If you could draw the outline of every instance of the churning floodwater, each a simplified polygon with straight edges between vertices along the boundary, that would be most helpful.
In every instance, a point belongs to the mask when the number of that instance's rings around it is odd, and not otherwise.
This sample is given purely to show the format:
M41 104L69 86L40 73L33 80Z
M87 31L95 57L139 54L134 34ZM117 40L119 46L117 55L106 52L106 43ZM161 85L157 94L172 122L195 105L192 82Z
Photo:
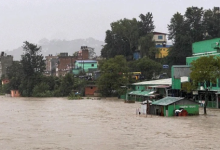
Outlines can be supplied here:
M207 111L209 115L205 116L204 115L185 117L175 117L143 116L136 116L136 108L140 107L140 103L129 104L119 100L101 99L103 100L68 100L65 98L15 98L0 96L0 150L137 150L142 149L159 150L183 150L220 149L220 110L210 109ZM201 115L204 111L200 109Z

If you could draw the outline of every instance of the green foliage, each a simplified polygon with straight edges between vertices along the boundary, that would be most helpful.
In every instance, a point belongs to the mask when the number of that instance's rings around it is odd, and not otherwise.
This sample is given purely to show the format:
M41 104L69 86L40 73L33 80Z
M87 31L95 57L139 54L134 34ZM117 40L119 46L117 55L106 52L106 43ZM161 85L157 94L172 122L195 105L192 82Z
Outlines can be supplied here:
M216 12L218 11L217 8L214 7L211 11L211 9L209 9L205 11L204 10L203 21L204 30L206 31L204 35L205 37L205 39L209 39L213 38L220 37L220 13Z
M205 101L206 101L204 107L204 114L206 114L206 109L208 98L207 99L208 91L210 88L210 82L214 84L216 83L218 78L220 78L220 57L208 56L205 56L201 57L191 63L191 71L190 77L193 81L193 83L196 87L197 86L202 82L205 83L206 92L206 96Z
M62 76L61 81L60 87L59 85L60 96L67 96L71 93L74 88L74 75L70 73L66 74L63 78Z
M140 13L139 18L142 20L138 22L139 24L139 32L140 30L139 34L141 36L139 37L144 36L148 34L150 34L154 31L155 27L154 24L153 17L152 13L149 12L145 15L141 14Z
M45 69L45 65L44 61L43 56L44 55L40 54L41 50L41 47L37 47L39 46L33 44L26 41L25 43L24 41L23 51L24 49L24 54L22 57L21 62L20 62L22 67L19 69L22 69L21 83L17 84L19 85L18 88L22 96L32 96L32 93L35 86L36 85L39 83L38 79L40 79L42 74ZM19 73L20 71L21 70L17 70L16 73ZM13 77L15 77L14 74ZM19 66L18 63L17 65ZM16 79L15 81L17 81Z
M41 47L37 47L39 46L33 44L26 41L25 43L24 41L23 51L24 49L24 55L22 56L21 63L23 67L24 76L27 77L31 77L37 74L42 74L45 69L45 63L44 58L42 54L40 54L41 50Z
M140 59L129 63L129 66L132 68L132 72L135 72L140 71L145 77L145 79L150 80L152 79L153 75L154 74L158 74L160 73L162 69L162 65L159 63L147 57L145 57Z
M33 91L32 96L37 97L49 97L53 96L51 92L49 90L49 85L47 83L41 82L33 88Z
M6 84L2 85L2 93L6 94L10 94L11 93L11 89L9 84Z
M153 39L153 34L150 34L140 37L140 39L138 40L141 58L146 57L148 57L152 59L155 59L155 54L159 52L159 51L155 46L155 42L151 39Z
M72 100L83 99L80 95L75 95L75 93L73 92L71 92L68 97L68 100Z
M149 34L154 30L153 18L152 13L147 13L146 15L140 14L140 16L139 16L141 20L139 21L134 18L130 20L125 18L120 20L116 22L111 23L111 30L107 30L106 33L105 43L107 43L103 48L101 51L101 56L107 58L113 58L117 55L124 55L126 58L126 60L132 60L133 58L133 52L137 51L140 43L142 46L142 53L144 56L149 54L150 51L152 52L154 50L149 48L151 47L155 47L155 45L152 41L152 35L146 36ZM140 40L141 37L145 37L141 39ZM143 40L148 40L146 41Z
M126 59L122 56L115 56L115 58L110 58L112 59L107 60L100 65L101 75L98 80L98 88L100 93L104 96L112 96L120 93L121 86L129 84L128 83L128 69Z
M168 26L169 34L168 38L173 41L173 47L169 49L169 53L168 57L167 62L170 66L175 65L184 65L186 64L186 60L185 58L192 55L192 43L204 40L205 39L216 38L220 36L220 13L217 13L215 8L212 10L203 10L203 8L193 7L189 7L188 9L187 7L185 14L183 15L177 12L171 19L170 23Z
M11 66L7 68L7 76L10 81L9 83L8 83L11 89L16 90L20 87L19 86L21 83L24 77L23 68L21 63L17 61L14 61Z
M209 82L214 83L216 83L218 78L220 78L220 57L215 58L214 56L203 56L205 57L201 57L191 63L192 66L191 67L192 73L191 71L190 77L193 81L195 85L198 85L198 83L203 82L205 82L205 84ZM207 88L208 88L207 84L206 87Z
M182 83L182 85L181 90L187 92L185 93L190 93L197 88L196 87L195 85L194 85L190 82L184 82L186 83Z

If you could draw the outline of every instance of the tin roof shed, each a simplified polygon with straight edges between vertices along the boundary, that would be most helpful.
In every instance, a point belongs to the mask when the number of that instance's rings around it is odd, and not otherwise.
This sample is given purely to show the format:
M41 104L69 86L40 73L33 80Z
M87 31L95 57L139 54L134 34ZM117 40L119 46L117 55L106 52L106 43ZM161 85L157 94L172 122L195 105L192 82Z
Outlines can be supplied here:
M157 105L166 106L181 100L185 98L182 97L165 97L165 98L158 100L154 102L152 102L153 105Z

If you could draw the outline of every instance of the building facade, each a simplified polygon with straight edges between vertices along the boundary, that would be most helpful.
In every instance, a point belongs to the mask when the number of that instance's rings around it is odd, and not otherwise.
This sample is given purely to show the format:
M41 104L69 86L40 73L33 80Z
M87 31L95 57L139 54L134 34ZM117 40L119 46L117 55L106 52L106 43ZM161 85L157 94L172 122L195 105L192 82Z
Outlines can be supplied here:
M7 67L10 67L12 64L13 60L13 56L9 55L5 55L4 52L2 52L0 58L0 77L2 77L2 75L6 75Z
M45 61L46 65L46 69L44 73L45 75L50 76L55 76L56 74L56 68L58 61L58 56L54 56L51 54L49 54L49 55L45 57L46 59L46 63Z
M159 52L155 54L155 58L163 58L167 56L168 56L168 51L171 46L172 45L168 45L164 44L165 45L156 45L156 48L160 49L159 50Z
M60 55L58 57L58 61L56 67L56 76L64 76L68 73L71 72L71 71L74 67L74 63L76 59L76 57L74 56L68 56L68 53L60 53Z
M168 34L165 33L157 32L153 32L153 41L155 41L155 44L158 45L162 45L167 43L166 35Z
M97 61L95 60L77 60L76 59L74 68L72 72L74 72L72 73L76 75L79 74L80 72L87 73L92 73L97 70Z
M193 43L192 48L192 56L186 58L186 65L189 66L192 62L192 61L196 60L201 57L209 56L211 55L216 57L220 57L220 38L215 38L213 39L207 40ZM209 94L208 99L207 107L218 108L220 108L220 79L215 79L217 80L216 84L209 83L211 84L211 86L208 91ZM197 90L193 91L193 99L201 103L204 103L205 99L205 94L207 87L205 87L205 84L201 83L200 83L199 87Z

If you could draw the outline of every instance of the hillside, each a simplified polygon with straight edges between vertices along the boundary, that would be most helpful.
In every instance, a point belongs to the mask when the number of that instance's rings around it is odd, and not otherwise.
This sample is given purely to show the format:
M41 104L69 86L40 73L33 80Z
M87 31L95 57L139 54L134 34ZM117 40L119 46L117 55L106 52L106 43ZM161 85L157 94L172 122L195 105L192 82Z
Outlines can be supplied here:
M97 56L100 56L100 52L102 47L103 44L104 46L104 42L102 41L97 40L93 38L89 38L85 39L77 39L69 41L65 40L55 40L41 39L37 44L42 47L42 53L45 57L46 56L50 54L54 55L58 54L62 52L68 52L69 55L72 55L74 52L79 51L81 46L86 46L94 48L94 50ZM13 55L14 59L12 60L20 60L23 53L23 51L22 47L21 47L18 48L11 51L6 51L4 52L8 55ZM22 44L20 45L22 46Z

